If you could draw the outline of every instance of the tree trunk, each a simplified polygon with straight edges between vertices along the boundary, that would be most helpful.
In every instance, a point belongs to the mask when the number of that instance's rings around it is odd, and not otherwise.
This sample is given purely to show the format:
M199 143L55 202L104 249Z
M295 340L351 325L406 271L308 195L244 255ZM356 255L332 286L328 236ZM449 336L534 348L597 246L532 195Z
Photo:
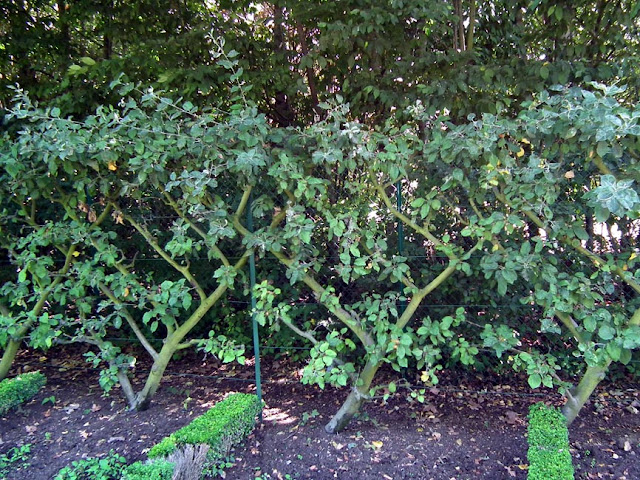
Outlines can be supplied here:
M159 387L165 371L175 352L181 348L181 343L188 333L197 325L228 289L228 285L219 285L213 293L209 295L191 315L187 321L174 332L166 337L164 344L153 364L150 372L143 388L136 396L134 401L130 403L131 409L140 410L146 410L149 406L152 398ZM240 270L247 261L247 257L242 257L235 265L236 270ZM128 393L125 388L125 395Z
M380 365L379 363L373 363L372 360L368 360L359 377L356 385L352 387L351 391L342 406L325 427L326 433L338 433L344 429L355 415L359 412L362 405L369 397L369 391L374 377Z
M2 358L0 361L0 381L6 378L8 374L19 349L22 340L9 339L8 343L3 353Z
M165 371L173 355L177 349L177 344L175 347L169 342L164 345L153 365L142 390L137 394L134 402L131 406L134 410L142 411L148 408L155 393L159 387Z
M347 398L338 411L324 428L327 433L338 433L344 429L355 415L359 412L362 405L368 397L361 393L357 387L353 387Z
M605 366L588 367L581 380L577 386L572 389L571 395L562 410L563 413L567 419L567 424L571 424L578 415L581 409L589 398L592 393L597 386L605 377L611 361L608 361Z

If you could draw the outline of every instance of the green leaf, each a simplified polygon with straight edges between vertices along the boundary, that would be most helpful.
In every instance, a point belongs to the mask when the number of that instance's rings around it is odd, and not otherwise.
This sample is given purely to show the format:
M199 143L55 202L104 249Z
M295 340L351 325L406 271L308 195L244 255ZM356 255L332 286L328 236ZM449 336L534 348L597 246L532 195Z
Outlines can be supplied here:
M540 68L539 73L542 79L546 80L549 76L549 68L546 66L544 65Z
M590 315L585 318L583 324L585 329L589 332L593 332L595 331L597 326L597 322L594 316Z
M528 383L531 388L534 389L538 388L542 383L542 378L540 374L536 373L533 374L528 377Z
M616 332L615 328L609 325L603 325L598 329L598 334L601 339L606 341L610 340L615 337Z

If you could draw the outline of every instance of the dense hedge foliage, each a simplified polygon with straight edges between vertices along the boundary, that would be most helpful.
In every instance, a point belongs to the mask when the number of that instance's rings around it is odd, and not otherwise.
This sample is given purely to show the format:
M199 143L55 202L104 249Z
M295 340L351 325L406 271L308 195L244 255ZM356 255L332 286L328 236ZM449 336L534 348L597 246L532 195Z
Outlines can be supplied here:
M0 415L4 415L12 408L31 400L46 383L46 378L41 372L30 372L11 379L6 379L0 382Z
M529 445L528 454L529 465L528 480L574 480L574 475L571 456L569 449L568 432L566 424L566 419L559 410L547 406L541 403L537 403L530 408L528 432L528 441Z
M122 480L171 480L173 475L174 465L170 462L162 460L158 460L146 463L140 462L135 462L124 469L122 473Z
M254 428L257 416L262 407L256 395L236 393L231 395L217 404L203 415L197 418L187 425L165 438L158 444L151 448L148 454L149 458L165 457L173 452L182 445L194 445L205 444L210 446L208 460L212 462L224 459L228 454L230 448L243 440Z

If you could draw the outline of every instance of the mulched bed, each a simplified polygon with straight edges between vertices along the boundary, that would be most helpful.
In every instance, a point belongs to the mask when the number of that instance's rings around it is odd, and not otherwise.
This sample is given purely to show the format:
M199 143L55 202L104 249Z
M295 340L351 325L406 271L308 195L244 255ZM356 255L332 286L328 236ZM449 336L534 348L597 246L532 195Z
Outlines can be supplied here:
M526 382L510 385L513 380L457 372L442 378L439 387L429 390L425 404L409 403L399 395L385 404L379 399L367 404L362 414L341 434L329 435L322 429L345 397L347 391L303 386L296 381L300 366L284 361L268 361L263 364L265 409L262 422L244 444L233 451L233 465L226 470L226 479L404 479L526 479L526 416L529 405L541 400L557 404L562 399L551 391L538 396L525 388ZM224 366L194 353L170 365L170 372L148 411L130 413L117 388L105 398L98 384L98 371L88 369L79 352L57 350L46 356L22 355L17 363L23 369L40 369L48 376L48 384L32 402L0 419L0 455L19 445L30 444L29 467L16 464L5 480L30 479L52 479L61 468L80 458L103 456L112 450L126 457L129 462L144 458L147 449L234 391L254 392L252 368ZM605 385L569 429L577 479L611 479L628 480L640 478L640 395L633 384Z

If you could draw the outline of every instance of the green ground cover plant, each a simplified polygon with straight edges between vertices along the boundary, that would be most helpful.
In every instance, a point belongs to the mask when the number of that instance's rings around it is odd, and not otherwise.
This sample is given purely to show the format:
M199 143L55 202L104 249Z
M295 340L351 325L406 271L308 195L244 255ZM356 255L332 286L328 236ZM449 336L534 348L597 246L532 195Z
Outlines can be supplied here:
M559 410L547 406L542 403L538 403L530 407L528 433L528 441L529 445L528 454L529 465L528 480L574 480L574 472L569 447L568 432L564 415Z
M102 458L93 457L75 461L69 466L62 468L54 478L54 480L120 480L123 469L126 464L126 459L122 456L110 450L109 456ZM146 477L150 479L156 477Z
M11 379L6 379L0 382L0 415L4 415L11 409L32 399L46 383L46 378L40 371L23 374Z
M28 459L31 451L31 444L27 444L10 449L7 453L0 455L0 478L5 478L8 473L12 470L20 468L27 468L29 465Z
M262 408L256 395L236 393L228 397L201 416L195 419L189 424L165 438L151 449L148 454L150 459L165 457L173 453L180 447L190 445L206 445L210 447L207 456L207 460L212 463L223 460L228 454L231 447L242 441L254 428L257 416Z

